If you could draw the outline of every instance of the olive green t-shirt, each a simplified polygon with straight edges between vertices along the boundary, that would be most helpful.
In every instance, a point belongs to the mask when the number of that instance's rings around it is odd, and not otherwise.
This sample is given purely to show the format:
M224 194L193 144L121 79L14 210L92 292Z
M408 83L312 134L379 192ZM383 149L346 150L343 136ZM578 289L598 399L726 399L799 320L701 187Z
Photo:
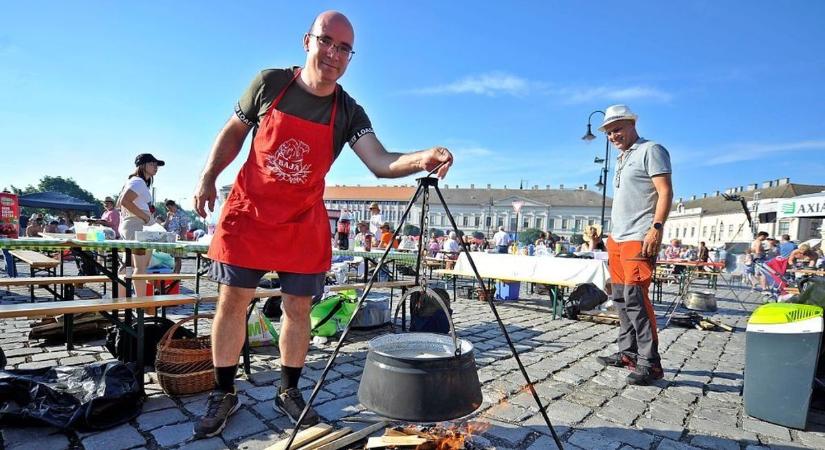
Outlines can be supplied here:
M235 108L235 113L239 119L249 126L254 127L256 133L258 124L263 120L273 102L282 90L293 78L298 67L284 69L268 69L261 72L254 78L249 87L239 100ZM364 109L343 89L338 90L338 104L334 128L334 158L338 157L345 143L352 145L363 135L374 132L370 121ZM278 111L318 123L328 124L331 116L334 95L320 97L306 91L297 82L291 84L276 107Z

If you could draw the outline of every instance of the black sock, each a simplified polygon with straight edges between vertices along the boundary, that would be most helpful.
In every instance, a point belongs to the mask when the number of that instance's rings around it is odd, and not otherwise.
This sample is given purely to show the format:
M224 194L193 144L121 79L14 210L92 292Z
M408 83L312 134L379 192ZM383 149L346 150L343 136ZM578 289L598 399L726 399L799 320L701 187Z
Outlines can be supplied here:
M215 378L217 386L217 389L226 392L234 392L234 382L238 365L236 365L224 367L214 367Z
M302 371L302 367L293 367L281 366L281 384L279 392L284 392L291 388L297 388Z

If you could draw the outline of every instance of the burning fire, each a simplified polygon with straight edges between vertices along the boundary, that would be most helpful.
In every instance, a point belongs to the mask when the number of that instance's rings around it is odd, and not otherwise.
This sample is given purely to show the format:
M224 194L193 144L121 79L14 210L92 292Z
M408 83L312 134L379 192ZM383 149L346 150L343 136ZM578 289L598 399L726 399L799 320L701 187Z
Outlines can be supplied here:
M395 428L387 431L386 435L418 436L427 440L425 442L416 446L414 450L466 450L472 436L482 433L490 428L490 424L486 422L471 421L462 424L442 425L431 427L423 427L408 426Z

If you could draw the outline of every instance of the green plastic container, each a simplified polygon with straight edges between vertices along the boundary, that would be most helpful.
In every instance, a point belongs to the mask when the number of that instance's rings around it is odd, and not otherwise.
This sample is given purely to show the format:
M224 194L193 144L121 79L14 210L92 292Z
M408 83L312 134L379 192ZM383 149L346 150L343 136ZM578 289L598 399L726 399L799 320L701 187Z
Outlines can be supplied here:
M823 310L820 306L782 303L772 303L761 306L754 311L747 325L744 388L745 413L753 417L783 426L801 429L805 429L815 373L817 365L823 329Z

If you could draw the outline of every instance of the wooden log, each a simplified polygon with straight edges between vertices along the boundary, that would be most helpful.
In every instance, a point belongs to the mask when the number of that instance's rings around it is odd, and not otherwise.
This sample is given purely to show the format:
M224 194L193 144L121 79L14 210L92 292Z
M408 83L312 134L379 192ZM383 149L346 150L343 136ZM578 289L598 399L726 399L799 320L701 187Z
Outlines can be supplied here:
M350 428L347 427L334 431L304 446L299 448L298 450L316 450L320 447L326 444L336 440L349 434L353 431Z
M405 446L416 446L426 443L427 439L421 437L409 435L403 436L386 436L372 437L369 438L365 448L366 449L380 448L394 446L392 447Z
M318 439L332 432L332 427L327 424L321 423L298 432L293 442L290 446L291 449L297 449ZM267 450L285 450L289 439L287 438L267 448Z
M324 445L314 450L338 450L361 440L367 437L373 433L386 427L388 423L383 421L371 425L359 431L350 434Z
M597 313L589 312L580 312L578 315L578 319L580 320L603 324L614 325L619 324L619 319L618 315L610 314L601 312Z

